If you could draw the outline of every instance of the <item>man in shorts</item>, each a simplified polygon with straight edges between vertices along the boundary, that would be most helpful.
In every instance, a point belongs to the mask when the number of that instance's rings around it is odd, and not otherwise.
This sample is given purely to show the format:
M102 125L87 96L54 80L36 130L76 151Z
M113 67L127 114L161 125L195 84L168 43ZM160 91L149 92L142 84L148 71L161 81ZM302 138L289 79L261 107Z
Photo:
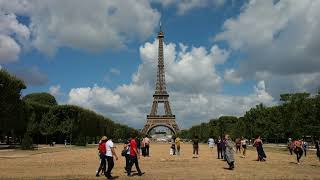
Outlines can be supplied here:
M247 143L247 139L246 139L242 136L241 140L241 144L243 151L243 157L247 156L246 155Z

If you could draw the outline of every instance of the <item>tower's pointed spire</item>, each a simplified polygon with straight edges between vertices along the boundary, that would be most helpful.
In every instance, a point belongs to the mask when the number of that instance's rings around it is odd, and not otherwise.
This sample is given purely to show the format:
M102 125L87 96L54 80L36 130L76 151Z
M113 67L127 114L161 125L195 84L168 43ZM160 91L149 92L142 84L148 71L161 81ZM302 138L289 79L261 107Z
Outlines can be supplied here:
M158 33L158 38L163 38L164 36L164 32L162 30L162 23L161 20L159 24L160 28L160 31Z

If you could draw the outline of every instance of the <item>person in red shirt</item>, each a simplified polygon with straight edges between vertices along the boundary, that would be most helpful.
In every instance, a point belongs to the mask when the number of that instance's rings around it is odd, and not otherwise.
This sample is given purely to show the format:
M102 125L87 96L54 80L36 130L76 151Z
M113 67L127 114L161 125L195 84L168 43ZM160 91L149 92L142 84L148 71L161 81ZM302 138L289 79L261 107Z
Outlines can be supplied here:
M100 170L101 171L103 172L101 173L105 173L106 171L106 158L105 156L106 152L106 148L105 144L107 140L107 137L105 136L103 136L99 142L98 149L99 153L100 163L99 167L96 173L96 176L99 177Z
M130 142L130 158L129 165L127 173L128 176L131 176L131 172L133 164L135 164L136 170L137 168L138 176L143 176L141 175L145 173L142 173L139 167L138 158L139 160L140 156L138 152L137 145L136 136L134 135L132 135L132 138Z

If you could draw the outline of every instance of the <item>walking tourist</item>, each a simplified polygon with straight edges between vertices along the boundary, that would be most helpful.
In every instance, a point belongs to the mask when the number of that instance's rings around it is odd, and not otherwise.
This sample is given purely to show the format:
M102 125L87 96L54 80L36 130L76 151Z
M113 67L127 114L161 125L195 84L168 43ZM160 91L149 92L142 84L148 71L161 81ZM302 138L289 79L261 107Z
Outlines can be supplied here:
M181 140L178 136L175 141L177 151L176 154L179 155L180 155L180 146Z
M226 160L229 166L229 169L232 170L234 169L234 147L235 145L230 138L228 134L226 134L225 137L225 154Z
M294 146L291 138L288 138L288 140L287 147L290 153L291 156L293 151L293 146Z
M243 151L243 157L247 156L246 155L247 143L247 139L245 139L242 135L241 140L241 144Z
M217 147L218 159L220 159L220 157L223 158L222 149L222 141L220 136L219 136L216 142Z
M175 142L176 138L175 136L172 136L171 145L170 155L176 155L176 146ZM172 150L172 154L171 152Z
M114 144L112 140L110 138L106 143L106 158L108 163L108 167L106 172L105 175L108 179L113 179L112 175L111 177L111 172L114 166L114 156L118 161L118 157L114 149Z
M258 158L257 161L265 161L266 155L263 148L263 144L260 136L258 136L255 140L253 144L254 147L255 145L258 154Z
M303 141L302 147L304 152L305 158L307 154L307 151L308 145L306 141Z
M137 147L138 153L139 155L141 152L141 142L142 142L140 137L138 135L136 138Z
M150 154L150 150L149 152L150 146L150 140L147 135L146 135L144 139L145 146L145 150L146 156L149 156Z
M226 139L224 137L221 144L222 148L223 160L226 161L226 153L225 155L226 151L226 145L225 147L226 143Z
M208 140L208 144L211 152L213 151L214 145L214 139L213 138L209 138Z
M197 135L196 135L193 140L193 158L198 158L199 154L199 140Z
M96 175L98 178L101 170L102 174L104 174L106 170L106 144L105 146L107 139L106 135L105 137L104 135L99 142L98 147L98 154L100 161L99 167L97 171L96 170Z
M240 138L236 138L235 142L236 146L236 153L238 153L238 150L241 154L241 139Z
M317 140L315 144L316 150L316 154L320 162L320 140Z
M297 164L300 164L300 160L303 154L302 144L303 144L302 140L297 140L295 141L294 142L294 150L293 150L296 155L297 159Z
M131 172L133 164L135 164L136 170L137 168L138 176L142 176L143 173L141 171L139 167L138 159L140 158L140 155L138 151L137 144L136 136L134 135L132 135L132 138L130 142L130 158L129 167L127 171L127 175L130 176L131 176Z
M142 139L141 144L141 154L144 158L146 156L146 152L145 143L144 139Z
M124 167L127 173L129 167L130 157L130 145L131 137L129 140L125 141L124 148L122 152L122 156L124 156L126 161L125 161L126 163L125 167Z

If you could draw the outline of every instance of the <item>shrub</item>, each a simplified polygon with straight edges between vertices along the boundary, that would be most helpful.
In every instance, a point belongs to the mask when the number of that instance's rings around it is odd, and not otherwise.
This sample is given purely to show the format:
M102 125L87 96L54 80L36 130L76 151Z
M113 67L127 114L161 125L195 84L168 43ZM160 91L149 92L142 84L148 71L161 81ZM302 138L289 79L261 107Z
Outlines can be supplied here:
M86 137L82 135L80 135L76 138L75 143L75 145L80 146L86 146L87 144Z
M32 139L29 134L30 133L26 133L23 138L21 145L21 148L24 150L28 150L33 149L33 144Z

